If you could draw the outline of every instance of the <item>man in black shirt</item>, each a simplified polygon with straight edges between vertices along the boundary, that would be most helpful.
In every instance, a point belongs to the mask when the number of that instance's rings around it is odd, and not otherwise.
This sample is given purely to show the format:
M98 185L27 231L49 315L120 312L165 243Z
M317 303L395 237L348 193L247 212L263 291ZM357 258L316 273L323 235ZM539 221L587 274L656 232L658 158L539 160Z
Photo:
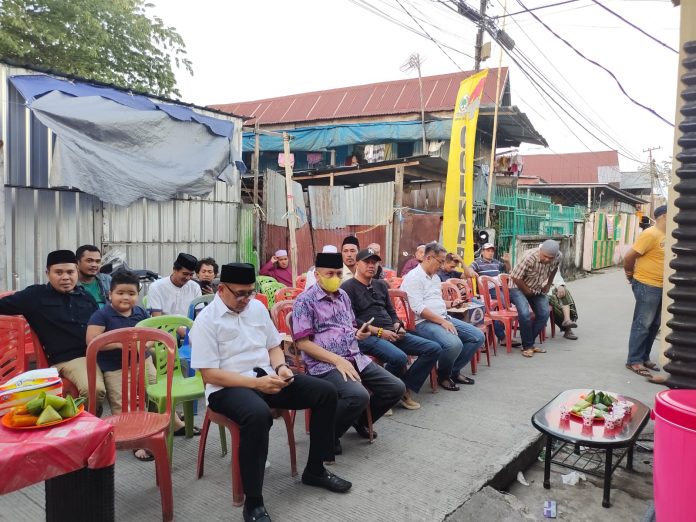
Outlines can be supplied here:
M98 307L93 297L77 284L78 277L77 260L75 254L68 250L58 250L48 254L46 273L49 283L32 285L0 300L0 315L23 315L40 340L50 365L58 369L60 374L74 383L82 397L88 398L88 388L86 362L86 332L88 320ZM101 372L97 370L97 399L100 405L106 394Z
M390 299L386 282L374 278L380 258L373 250L368 248L358 253L354 278L344 282L340 287L348 294L359 327L374 317L374 321L368 327L372 335L358 342L361 352L377 358L384 363L387 370L394 375L401 378L406 386L406 392L400 404L408 409L418 409L421 405L411 398L411 392L418 392L438 359L442 349L439 344L406 332L397 316ZM417 358L407 371L407 355L415 355Z

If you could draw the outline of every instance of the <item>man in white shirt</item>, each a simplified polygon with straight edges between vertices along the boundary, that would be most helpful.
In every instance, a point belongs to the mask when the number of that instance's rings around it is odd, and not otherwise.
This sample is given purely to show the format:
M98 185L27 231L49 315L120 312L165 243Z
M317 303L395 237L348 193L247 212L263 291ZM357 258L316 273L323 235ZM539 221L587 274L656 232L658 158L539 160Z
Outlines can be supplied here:
M150 285L148 292L148 308L152 316L167 315L180 315L187 316L189 306L192 300L202 295L201 288L192 278L196 269L197 259L192 255L180 252L173 266L172 274L168 277L159 279Z
M239 454L242 482L246 496L243 515L245 521L271 522L265 509L262 494L265 463L268 451L269 431L273 423L271 408L285 408L294 410L311 409L310 442L308 461L302 476L302 483L338 492L347 492L353 484L334 475L324 468L323 461L334 461L334 420L338 398L336 390L331 383L306 375L294 375L285 362L285 357L280 345L282 339L262 304L254 299L256 278L253 265L242 263L230 263L222 267L218 291L212 303L202 310L196 319L190 334L192 346L191 366L200 370L206 386L206 398L211 409L226 416L240 426L240 447Z
M484 343L484 335L477 327L447 315L447 306L442 296L440 279L437 273L444 263L447 252L445 248L436 242L426 244L423 261L405 276L400 288L407 293L410 305L416 315L416 335L437 342L443 350L438 362L438 382L442 388L451 391L460 390L456 383L469 385L474 384L474 380L459 373L469 363L476 352Z
M576 340L579 338L573 332L572 328L576 328L578 316L576 306L573 298L567 288L559 269L555 275L552 285L548 293L549 303L553 310L552 319L564 333L564 338L571 340Z
M354 277L356 268L357 256L360 247L358 238L354 236L348 236L343 239L341 250L343 264L342 281L344 282Z

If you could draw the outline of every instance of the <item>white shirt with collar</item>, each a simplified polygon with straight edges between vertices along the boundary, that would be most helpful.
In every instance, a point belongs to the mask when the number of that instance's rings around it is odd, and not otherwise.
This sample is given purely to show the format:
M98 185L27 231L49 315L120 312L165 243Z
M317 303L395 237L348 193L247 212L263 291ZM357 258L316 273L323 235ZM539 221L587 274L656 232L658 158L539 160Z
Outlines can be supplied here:
M407 292L409 303L416 315L416 324L426 320L420 315L425 308L438 315L447 319L447 308L444 300L442 296L441 281L437 274L429 276L423 269L420 264L406 274L399 289Z
M246 376L255 377L254 367L261 367L270 375L275 375L270 363L269 350L280 345L283 340L274 325L266 308L257 299L252 299L241 313L234 312L227 307L217 294L212 302L202 310L196 318L189 336L191 343L191 366L196 369L220 369L241 374ZM206 384L206 400L211 393L222 389L221 386Z
M159 279L151 284L148 290L147 307L150 311L161 312L166 315L179 315L188 316L188 312L189 306L192 300L202 295L200 285L194 281L190 280L181 287L178 287L171 282L171 277L168 277Z
M354 274L347 265L343 264L342 278L342 282L344 282L350 279L354 278Z

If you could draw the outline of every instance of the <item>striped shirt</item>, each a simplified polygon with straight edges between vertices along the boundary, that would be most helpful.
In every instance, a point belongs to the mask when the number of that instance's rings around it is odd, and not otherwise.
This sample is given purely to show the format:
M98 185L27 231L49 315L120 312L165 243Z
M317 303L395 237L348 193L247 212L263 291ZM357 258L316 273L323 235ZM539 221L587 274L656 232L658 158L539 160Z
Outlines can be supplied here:
M506 272L506 268L504 262L501 261L494 258L489 261L480 256L474 260L470 266L479 276L486 276L492 278L494 282L489 282L489 288L495 288L496 284L499 284L499 275Z
M522 279L534 294L542 293L544 288L547 284L553 272L558 269L562 256L561 252L551 263L545 264L541 263L540 258L540 248L536 248L527 252L519 263L512 269L511 276L514 279ZM513 281L510 287L516 287Z

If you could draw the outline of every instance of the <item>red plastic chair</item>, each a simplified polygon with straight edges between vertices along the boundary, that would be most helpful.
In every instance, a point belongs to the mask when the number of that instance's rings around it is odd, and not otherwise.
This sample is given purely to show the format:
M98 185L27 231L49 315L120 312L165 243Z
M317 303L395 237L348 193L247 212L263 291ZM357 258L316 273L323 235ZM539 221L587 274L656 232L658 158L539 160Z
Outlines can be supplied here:
M511 303L509 297L509 292L510 284L512 279L509 274L501 274L499 277L501 283L502 291L504 296L507 309L516 310L516 308ZM539 340L542 345L546 338L546 327L543 328L539 334ZM535 315L530 305L531 319L533 322L535 319ZM514 329L516 335L518 327L518 322L515 322Z
M20 316L0 316L0 384L1 384L22 373L27 369L25 357L25 334L26 322L24 318Z
M284 287L278 290L275 294L274 300L274 304L282 301L295 300L299 294L303 292L303 290L299 288Z
M112 349L109 345L120 344L122 352L122 403L123 413L103 418L104 421L114 426L115 447L120 450L146 448L155 456L156 479L160 489L163 521L173 520L173 500L171 474L167 445L167 437L172 413L171 394L176 348L176 340L168 333L154 328L132 327L119 329L104 333L94 338L87 348L87 364L89 395L89 411L94 415L96 411L96 378L97 356L99 351ZM147 411L146 378L145 362L148 351L147 342L160 342L165 346L167 355L167 390L166 409L164 414Z
M510 308L509 293L506 285L497 287L498 292L503 292L503 302L498 301L498 307L501 309L494 310L490 293L486 291L489 287L489 283L497 284L492 278L485 276L480 276L479 279L482 289L481 293L488 317L493 321L501 321L505 327L506 343L506 349L508 353L512 353L512 340L513 324L517 322L518 316L517 311Z
M30 368L32 363L36 362L36 353L32 336L31 330L27 322L26 324L24 353L25 359L25 367L26 369ZM16 292L13 290L8 291L0 292L0 299L14 294Z
M307 277L306 274L302 274L297 276L295 283L295 287L304 290L306 285L306 281Z
M401 285L403 281L403 278L397 277L392 277L394 278L386 279L386 280L390 288L396 289L400 288Z
M259 301L267 308L268 308L268 299L266 295L260 292L255 295L255 299Z
M398 318L404 323L404 326L407 331L411 332L415 330L415 314L411 308L408 299L407 293L404 291L396 289L389 289L388 292ZM438 390L437 385L438 378L437 373L437 364L431 369L430 376L430 380L432 393L437 393Z
M388 281L392 279L397 277L397 274L396 270L385 268L383 266L382 270L383 274L383 278Z
M233 506L241 506L244 502L244 492L239 461L240 434L238 424L225 416L215 412L208 406L201 430L197 466L197 478L199 479L203 476L206 441L211 422L225 427L230 431L231 441L232 492ZM272 409L273 419L282 416L285 422L290 450L291 472L292 477L297 476L296 449L293 429L294 425L294 417L288 409Z

